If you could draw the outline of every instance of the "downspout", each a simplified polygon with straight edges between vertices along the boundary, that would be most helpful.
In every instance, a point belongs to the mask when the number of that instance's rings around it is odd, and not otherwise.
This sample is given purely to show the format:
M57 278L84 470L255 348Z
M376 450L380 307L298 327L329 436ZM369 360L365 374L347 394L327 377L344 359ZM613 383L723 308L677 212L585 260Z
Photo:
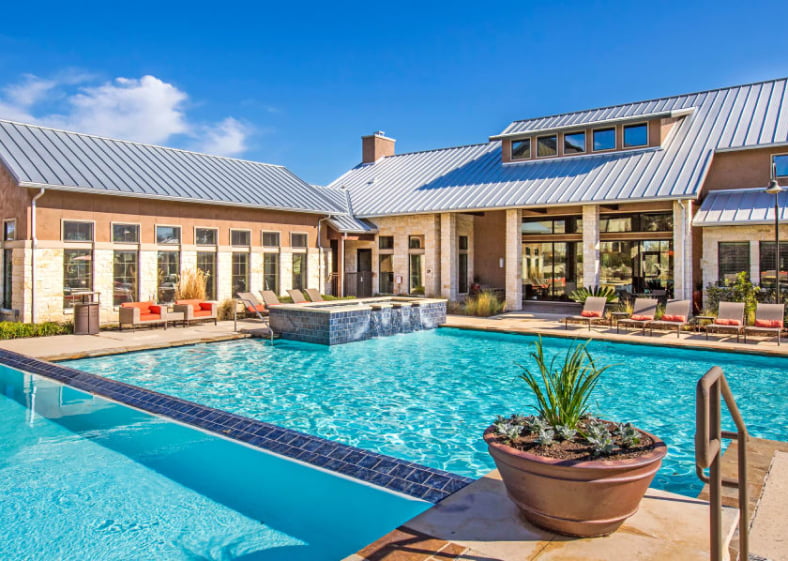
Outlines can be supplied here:
M31 244L32 248L31 253L31 323L36 324L36 293L35 284L36 262L37 237L36 220L37 201L44 195L46 190L45 188L41 188L39 192L32 198L31 207Z

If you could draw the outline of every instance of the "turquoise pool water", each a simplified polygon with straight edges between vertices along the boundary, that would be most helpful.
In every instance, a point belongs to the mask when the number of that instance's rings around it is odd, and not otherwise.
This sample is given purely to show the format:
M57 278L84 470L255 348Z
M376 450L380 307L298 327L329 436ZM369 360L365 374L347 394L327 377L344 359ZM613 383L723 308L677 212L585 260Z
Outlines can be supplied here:
M517 362L526 363L535 337L441 329L329 347L281 340L273 344L252 339L70 361L71 366L279 425L468 476L480 476L494 467L480 434L498 414L529 413L532 401L518 375ZM714 364L723 367L753 436L788 441L788 359L595 341L588 346L598 364L616 364L602 378L592 402L593 412L605 418L628 421L665 439L670 451L653 485L674 492L697 496L701 486L694 473L694 396L696 381ZM571 343L568 339L546 338L547 349L561 351Z
M180 560L306 561L342 559L431 505L393 494L293 462L104 400L42 378L0 366L0 519L3 529L0 557L3 561L53 560L100 561L143 559L147 561Z

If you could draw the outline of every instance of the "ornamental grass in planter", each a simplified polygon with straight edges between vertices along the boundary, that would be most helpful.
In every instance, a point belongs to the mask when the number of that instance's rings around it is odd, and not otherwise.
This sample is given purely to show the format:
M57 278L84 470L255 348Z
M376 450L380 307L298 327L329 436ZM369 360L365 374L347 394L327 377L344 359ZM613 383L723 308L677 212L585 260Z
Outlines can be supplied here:
M598 419L589 414L588 403L600 377L609 366L597 367L587 348L588 343L575 343L562 355L556 354L548 359L541 337L530 355L536 365L536 370L520 365L522 378L537 400L537 415L500 417L483 434L510 496L527 520L548 530L566 535L586 537L609 535L635 513L667 450L662 440L627 423L619 423Z

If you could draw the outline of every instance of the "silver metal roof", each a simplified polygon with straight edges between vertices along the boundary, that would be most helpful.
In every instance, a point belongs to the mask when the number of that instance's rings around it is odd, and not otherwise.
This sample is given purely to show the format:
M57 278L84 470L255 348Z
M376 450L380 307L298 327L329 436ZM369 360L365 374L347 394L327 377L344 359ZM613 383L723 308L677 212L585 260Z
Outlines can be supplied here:
M765 188L710 191L703 201L693 220L693 226L712 226L774 224L774 196L766 193ZM780 215L779 219L782 223L788 220L788 190L784 190L779 196Z
M0 120L0 158L22 187L40 187L94 193L243 206L314 213L344 212L345 208L335 206L333 201L282 166L259 163L101 137Z
M385 157L372 164L359 165L330 184L330 189L345 186L351 195L353 214L362 217L418 213L643 200L697 198L715 150L788 143L788 105L786 101L786 79L771 81L561 115L512 123L504 132L566 126L639 115L693 109L676 124L661 148L566 157L508 164L502 164L500 141Z
M344 215L332 215L328 221L335 230L342 233L355 234L372 234L377 232L378 230L376 226L367 220L356 218L346 214Z

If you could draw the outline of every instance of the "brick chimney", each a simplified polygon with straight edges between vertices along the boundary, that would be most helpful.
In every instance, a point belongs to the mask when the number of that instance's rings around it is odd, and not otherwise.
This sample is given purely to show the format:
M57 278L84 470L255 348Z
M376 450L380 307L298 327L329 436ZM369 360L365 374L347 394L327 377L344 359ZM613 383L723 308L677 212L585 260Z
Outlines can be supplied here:
M377 131L369 136L362 136L362 163L373 163L383 157L390 156L395 154L395 139L389 138L385 136L383 131Z

